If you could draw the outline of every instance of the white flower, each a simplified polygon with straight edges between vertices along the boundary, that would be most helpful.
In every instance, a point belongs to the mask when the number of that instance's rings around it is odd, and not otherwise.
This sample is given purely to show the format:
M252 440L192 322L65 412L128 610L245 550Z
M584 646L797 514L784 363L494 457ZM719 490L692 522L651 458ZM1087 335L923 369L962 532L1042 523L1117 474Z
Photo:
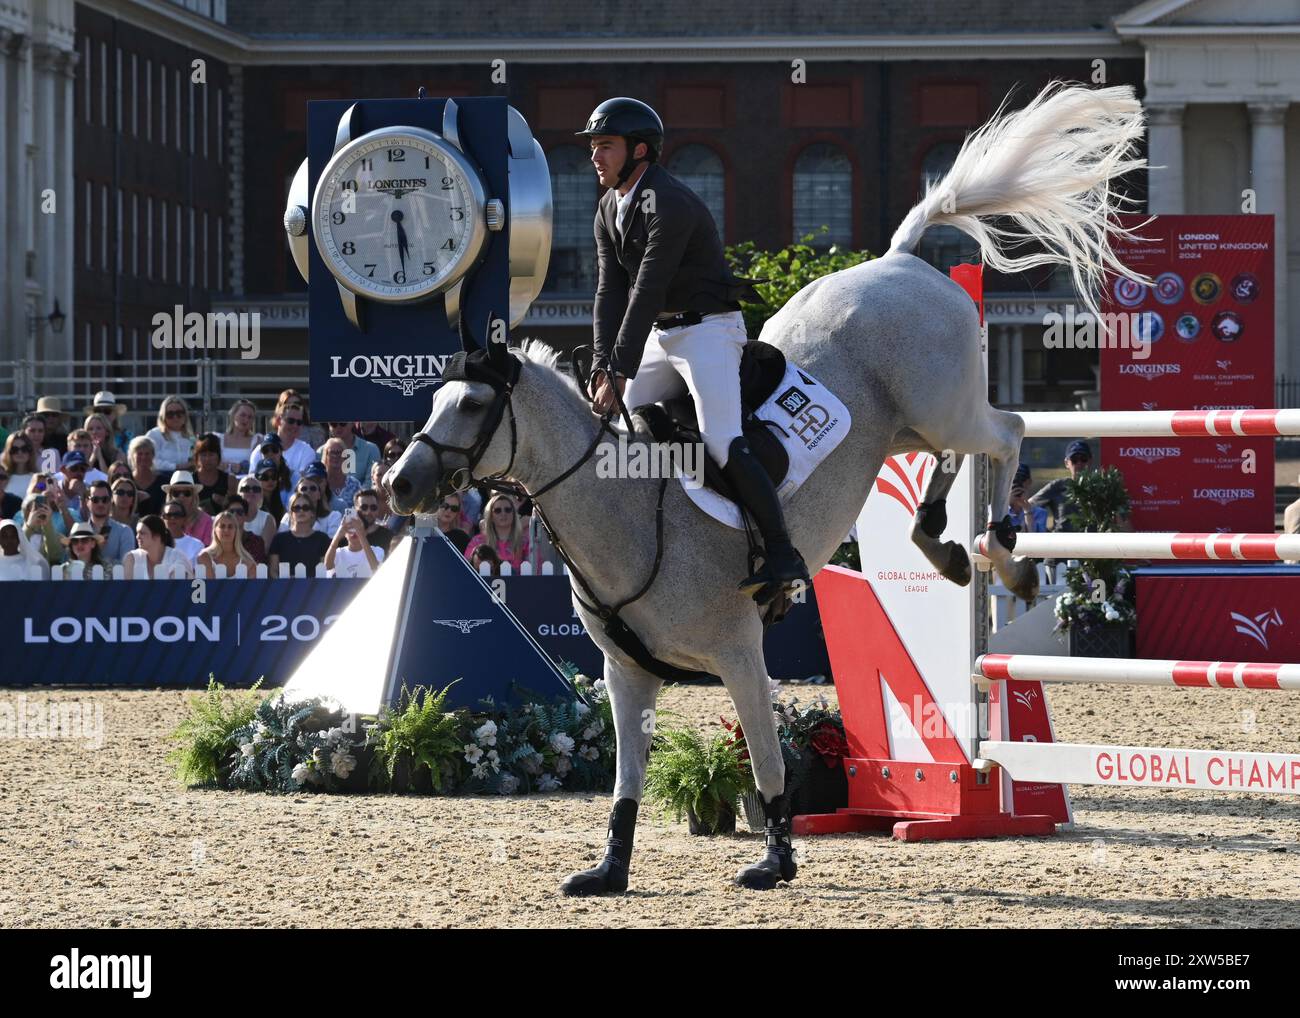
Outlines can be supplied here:
M575 705L575 711L578 717L584 716L591 712L591 707L584 702L578 701Z
M311 774L311 769L305 762L297 764L294 768L291 775L294 782L300 786L308 780Z
M497 728L496 724L492 721L488 720L472 734L478 743L482 745L493 746L496 744Z
M343 739L345 734L341 727L336 727L329 729L325 736L325 740L328 744L332 745Z
M587 727L582 734L583 739L589 741L595 739L602 733L604 728L603 723L598 718L597 722Z
M575 747L575 742L570 736L562 732L556 732L549 738L549 745L554 751L562 756L567 756L572 752Z
M508 795L516 793L520 783L518 778L510 774L506 774L501 777L498 786L498 792L503 795Z
M357 760L344 747L334 751L331 755L331 769L335 776L343 780L347 779L355 768Z
M546 773L541 776L538 783L538 787L540 791L546 792L555 790L561 787L561 783L550 774Z
M600 756L599 751L596 747L584 744L578 754L584 759L591 761L595 760Z
M604 694L607 688L607 682L602 678L596 680L593 684L593 690L599 694Z
M495 765L499 762L499 752L495 749L490 749L486 755L488 761Z
M572 764L570 756L560 756L555 760L554 769L556 774L561 777L565 776L572 770Z
M577 686L581 687L592 686L592 680L586 675L580 672L575 674L572 681Z
M488 773L488 766L484 763L480 763L473 767L472 773L473 777L478 779L482 779L486 777Z
M253 743L244 743L239 746L243 757L250 757L254 755L255 749Z
M478 746L472 743L463 745L465 761L471 764L477 764L483 755L483 750Z

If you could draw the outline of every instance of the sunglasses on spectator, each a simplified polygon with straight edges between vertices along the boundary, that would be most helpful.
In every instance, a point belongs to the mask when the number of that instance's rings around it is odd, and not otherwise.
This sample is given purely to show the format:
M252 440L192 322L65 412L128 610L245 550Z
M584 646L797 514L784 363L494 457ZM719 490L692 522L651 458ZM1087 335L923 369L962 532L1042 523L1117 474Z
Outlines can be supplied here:
M240 493L250 493L261 494L263 490L260 485L245 484L238 489Z
M300 484L299 491L308 492L319 494L320 490L319 486L314 484Z
M138 495L135 490L128 488L118 488L113 491L113 496L120 498L134 498Z
M493 510L493 514L499 513L503 514L510 513L514 513L514 508L510 506L496 506Z
M276 480L276 476L275 472L265 472L267 473L257 475L259 480L265 483L272 483Z
M89 498L89 503L100 504L108 503L110 500L109 496L94 496Z
M304 422L302 418L294 418L284 417L282 419L282 423L288 425L300 425Z
M169 493L174 497L190 498L194 497L194 490L171 488Z
M186 412L184 409L176 408L171 408L166 411L165 416L169 418L176 417L181 417L185 416Z
M370 504L363 504L358 507L358 512L378 512L379 507L378 504L372 503Z
M438 508L441 510L450 510L460 512L460 505L446 502L440 503Z
M13 444L11 451L14 452L22 452L29 453L33 450L31 445Z
M299 504L292 507L292 513L308 513L312 512L311 506Z
M246 511L242 508L238 507L234 507L228 510L231 514L240 517L246 516Z
M1080 455L1077 455L1070 457L1070 462L1077 464L1090 462L1090 457Z
M180 512L167 512L163 514L165 519L177 519L181 520L185 519L185 514Z

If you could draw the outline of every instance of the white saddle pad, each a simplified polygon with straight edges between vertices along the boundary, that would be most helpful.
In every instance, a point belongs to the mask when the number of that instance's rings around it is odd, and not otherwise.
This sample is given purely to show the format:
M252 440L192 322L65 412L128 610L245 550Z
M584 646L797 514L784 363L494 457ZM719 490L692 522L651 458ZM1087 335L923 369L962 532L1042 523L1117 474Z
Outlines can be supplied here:
M759 409L755 416L776 426L770 430L779 437L789 457L789 469L785 479L776 491L784 504L811 474L816 466L843 440L851 425L851 416L846 406L828 389L787 359L785 375L770 397ZM709 489L686 483L691 478L679 476L679 482L696 506L718 521L736 529L745 529L737 504Z

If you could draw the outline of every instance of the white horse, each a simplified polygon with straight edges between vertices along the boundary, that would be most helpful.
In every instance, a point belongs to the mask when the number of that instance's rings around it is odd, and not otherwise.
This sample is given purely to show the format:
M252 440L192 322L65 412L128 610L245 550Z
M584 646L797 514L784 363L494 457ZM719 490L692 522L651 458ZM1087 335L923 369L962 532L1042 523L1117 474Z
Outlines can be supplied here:
M992 461L990 528L1007 543L1014 539L1005 515L1023 429L1019 416L989 406L975 304L958 285L911 253L929 225L958 226L979 242L987 265L1006 272L1049 263L1069 264L1084 302L1095 311L1097 286L1106 270L1125 271L1110 250L1123 200L1111 193L1112 180L1145 164L1132 156L1143 129L1143 112L1129 87L1097 88L1052 84L1021 111L999 114L967 139L952 168L907 215L883 257L819 279L805 287L765 324L761 337L837 391L852 413L853 429L784 507L793 539L813 573L826 563L853 525L886 455L905 451L952 452L953 471L935 470L913 524L912 537L935 566L956 583L970 582L967 549L942 539L945 499L961 455L986 453ZM742 886L763 889L794 877L782 759L771 707L758 607L736 589L746 570L746 536L703 515L675 482L598 477L593 449L611 434L571 378L557 370L555 354L528 342L522 350L460 356L435 394L429 422L384 478L398 512L420 511L476 478L510 479L531 493L571 561L575 607L602 652L617 732L617 772L605 857L597 867L568 877L565 894L624 891L663 665L720 676L735 703L767 814L765 856L736 875ZM990 557L1007 587L1031 597L1036 587L1033 566L994 540ZM1042 242L1042 252L1011 257L1005 248L1027 237ZM633 653L618 624L636 634L647 654ZM657 540L656 515L661 506L663 537Z

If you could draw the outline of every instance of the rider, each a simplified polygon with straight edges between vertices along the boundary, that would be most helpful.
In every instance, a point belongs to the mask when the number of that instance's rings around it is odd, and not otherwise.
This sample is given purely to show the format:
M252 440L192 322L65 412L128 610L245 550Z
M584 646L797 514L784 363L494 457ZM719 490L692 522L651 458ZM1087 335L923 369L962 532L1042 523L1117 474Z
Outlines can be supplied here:
M597 106L578 135L589 137L599 183L609 189L599 201L594 227L598 259L598 279L594 310L594 408L603 414L615 406L614 384L627 407L636 407L691 392L704 444L757 523L764 544L764 565L739 585L746 593L810 581L806 565L790 541L780 501L771 480L742 435L739 366L747 334L737 298L751 294L750 284L730 273L712 216L699 197L658 163L664 132L662 121L651 107L633 98L611 98Z

